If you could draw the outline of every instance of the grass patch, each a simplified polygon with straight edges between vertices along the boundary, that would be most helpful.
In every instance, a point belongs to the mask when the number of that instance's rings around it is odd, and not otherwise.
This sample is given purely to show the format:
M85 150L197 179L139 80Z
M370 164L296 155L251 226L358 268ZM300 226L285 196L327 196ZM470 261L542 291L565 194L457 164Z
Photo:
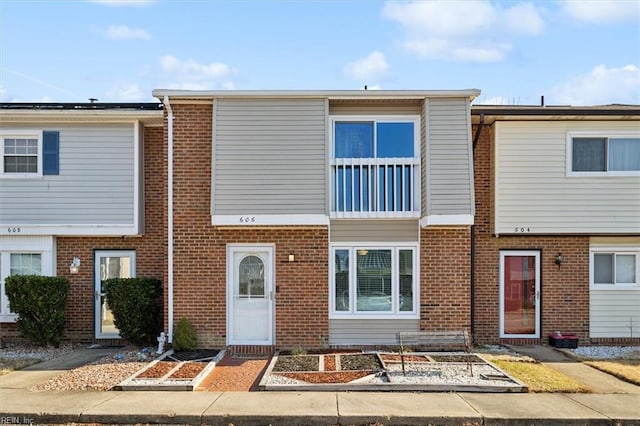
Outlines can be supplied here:
M519 380L527 386L530 392L559 393L591 393L593 390L589 387L581 383L574 380L558 371L539 363L511 361L496 359L491 361L506 373Z
M640 386L640 360L609 360L607 361L584 361L585 364L612 375L623 380Z
M3 375L8 374L12 372L41 362L41 360L32 358L0 358L0 376Z

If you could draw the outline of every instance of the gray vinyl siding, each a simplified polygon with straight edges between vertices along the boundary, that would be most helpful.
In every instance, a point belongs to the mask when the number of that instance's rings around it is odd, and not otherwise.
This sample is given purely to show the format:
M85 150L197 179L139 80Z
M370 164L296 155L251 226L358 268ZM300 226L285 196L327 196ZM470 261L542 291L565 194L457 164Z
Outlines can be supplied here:
M341 345L353 346L364 345L397 345L396 338L396 333L400 331L419 331L420 323L419 319L329 319L329 344L338 346Z
M59 131L59 160L60 170L59 175L47 175L40 178L18 179L0 179L0 223L12 225L66 225L70 224L91 225L130 225L134 223L134 124L103 124L77 125L67 124L15 125L2 123L0 130L33 130L40 135L43 130Z
M213 187L212 214L278 214L282 215L303 214L326 214L326 108L324 99L223 99L215 99L214 108L213 164L212 183Z
M631 121L617 122L584 122L572 121L548 122L499 122L495 123L496 153L495 182L496 194L495 209L497 234L507 234L523 229L531 233L560 234L575 234L640 233L640 176L608 176L580 177L567 175L567 132L595 132L638 131L639 123Z
M419 226L417 220L332 220L330 224L330 242L334 243L345 242L411 242L416 243L419 239Z
M640 337L640 288L633 290L597 290L591 289L590 294L590 337L595 338L611 338L618 337L622 338L635 337ZM633 329L633 336L630 335Z
M473 180L473 163L471 141L470 108L468 98L433 98L427 100L426 149L426 164L424 173L426 184L426 215L474 215Z

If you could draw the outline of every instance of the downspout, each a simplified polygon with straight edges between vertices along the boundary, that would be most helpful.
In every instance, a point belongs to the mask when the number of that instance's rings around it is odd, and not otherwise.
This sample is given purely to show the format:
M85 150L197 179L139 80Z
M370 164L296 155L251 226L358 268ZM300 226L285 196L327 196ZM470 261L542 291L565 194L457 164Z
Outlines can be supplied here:
M475 281L476 249L475 222L471 227L471 267L472 265L470 276L470 293L471 298L470 303L471 339L474 344L475 342ZM477 146L482 129L483 129L485 116L481 112L479 122L474 135L472 147L472 162L476 146Z
M173 213L173 147L174 143L173 136L173 122L174 118L172 108L170 104L169 97L165 94L163 102L167 110L168 132L168 150L167 154L168 172L168 189L167 200L168 206L167 229L168 251L167 255L168 263L168 275L167 279L168 297L168 342L172 344L174 315L173 309L174 297L173 291L174 283L174 272L173 268L174 262L174 245L173 224L174 220Z

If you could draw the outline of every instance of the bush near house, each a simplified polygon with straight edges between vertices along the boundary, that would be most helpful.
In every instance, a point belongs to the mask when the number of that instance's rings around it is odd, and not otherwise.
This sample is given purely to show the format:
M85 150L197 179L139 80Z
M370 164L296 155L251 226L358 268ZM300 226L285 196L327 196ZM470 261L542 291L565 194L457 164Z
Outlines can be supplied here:
M112 278L105 281L104 285L107 303L114 316L114 324L118 329L122 338L133 344L139 345L154 344L162 328L162 322L160 298L162 291L162 286L159 279L145 277L135 278Z
M197 337L195 329L192 323L185 317L181 317L177 325L173 338L172 346L176 351L187 350L185 351L194 350L197 346Z
M12 275L5 278L5 289L12 311L17 314L16 326L23 336L38 345L48 345L59 346L62 339L64 328L66 303L70 285L67 279L60 277L52 277L33 275Z

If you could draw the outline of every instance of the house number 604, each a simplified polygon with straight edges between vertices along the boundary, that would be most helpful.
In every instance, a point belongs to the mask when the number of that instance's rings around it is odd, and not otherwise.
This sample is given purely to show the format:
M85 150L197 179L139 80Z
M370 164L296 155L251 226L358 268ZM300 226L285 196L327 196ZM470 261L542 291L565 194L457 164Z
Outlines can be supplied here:
M241 222L239 223L255 223L256 219L255 217L240 217L239 221Z
M517 233L525 233L530 232L530 228L526 227L517 227L513 230Z
M19 233L21 232L21 228L19 227L9 227L8 229L7 227L7 232L10 233Z

